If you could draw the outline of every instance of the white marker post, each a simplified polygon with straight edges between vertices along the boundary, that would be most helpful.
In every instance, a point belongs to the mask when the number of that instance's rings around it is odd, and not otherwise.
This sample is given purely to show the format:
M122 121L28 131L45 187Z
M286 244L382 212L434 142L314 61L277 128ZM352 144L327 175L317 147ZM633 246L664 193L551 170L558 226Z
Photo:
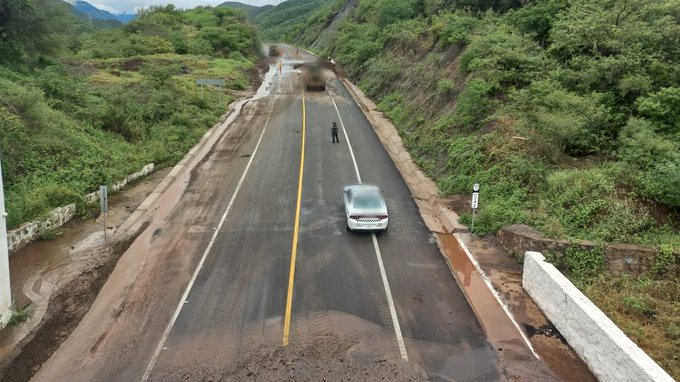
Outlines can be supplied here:
M107 233L106 216L108 212L108 203L107 186L103 185L100 188L99 194L100 198L100 208L102 215L103 213L104 231L104 240L106 243L107 239Z
M479 193L480 187L479 183L475 183L473 186L472 199L471 203L472 211L472 215L471 232L475 231L474 230L474 226L476 214L476 211L478 207L479 197Z
M11 289L9 269L8 247L6 227L6 218L7 214L5 210L4 197L4 191L3 187L1 165L0 168L0 328L3 328L9 321L12 314L11 309Z

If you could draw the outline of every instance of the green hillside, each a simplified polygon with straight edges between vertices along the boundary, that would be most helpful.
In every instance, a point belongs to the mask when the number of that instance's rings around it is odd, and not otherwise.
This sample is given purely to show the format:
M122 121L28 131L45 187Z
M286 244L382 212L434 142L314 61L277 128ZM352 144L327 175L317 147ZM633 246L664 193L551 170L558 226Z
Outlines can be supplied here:
M228 8L202 8L181 12L172 6L154 7L143 12L138 19L118 29L92 32L86 31L58 4L45 0L24 1L0 0L0 7L7 12L0 22L0 148L8 214L7 221L10 228L40 216L52 208L74 202L83 207L83 195L139 169L144 164L154 162L161 167L175 164L219 118L233 97L209 91L201 93L194 83L196 78L223 78L229 89L245 89L250 83L246 72L253 64L257 42L255 29L247 23L243 14Z
M239 9L245 11L249 18L253 18L254 17L261 12L269 9L274 7L271 5L267 5L261 7L243 3L231 1L227 1L217 6L218 7L227 7L235 9Z
M255 25L259 27L264 38L273 41L287 41L291 39L298 33L299 27L304 22L321 8L333 2L335 0L289 0L283 2L276 6L258 13L252 20Z

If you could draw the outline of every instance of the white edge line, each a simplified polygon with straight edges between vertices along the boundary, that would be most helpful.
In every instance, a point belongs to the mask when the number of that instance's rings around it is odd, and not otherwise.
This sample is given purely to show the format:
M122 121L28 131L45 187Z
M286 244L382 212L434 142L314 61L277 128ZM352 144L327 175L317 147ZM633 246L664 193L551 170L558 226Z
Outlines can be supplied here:
M463 240L458 233L454 233L454 237L458 240L467 256L474 266L489 289L519 332L534 356L538 359L540 359L539 355L535 351L530 341L512 315L504 301L503 301L487 276L483 271L476 259L472 256Z
M408 361L408 357L405 346L399 322L397 316L389 284L384 267L379 247L375 233L371 233L376 255L378 262L386 294L396 336L402 360Z
M153 355L141 379L142 382L147 381L165 343L182 309L194 283L197 278L204 263L228 215L238 194L251 165L254 159L269 123L271 116L265 121L265 125L252 154L236 188L224 213L204 252L200 261L197 266L189 283L186 288L170 321L167 326L159 343L155 350Z
M372 239L385 291L392 321L400 352L401 358L406 361L408 361L408 356L402 334L389 284L383 263L376 235L372 233ZM358 181L361 182L361 178L357 164L348 135L345 126L334 98L328 93L333 103L340 121L347 144L352 158Z

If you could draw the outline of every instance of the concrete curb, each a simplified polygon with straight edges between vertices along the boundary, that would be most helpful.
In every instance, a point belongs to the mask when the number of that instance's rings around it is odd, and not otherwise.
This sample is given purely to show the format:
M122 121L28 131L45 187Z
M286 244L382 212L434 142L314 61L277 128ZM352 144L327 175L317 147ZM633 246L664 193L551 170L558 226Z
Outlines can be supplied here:
M409 152L405 148L397 130L370 99L364 95L361 90L345 78L341 78L341 80L373 128L382 144L392 159L414 198L419 209L421 216L430 230L434 232L442 232L451 233L468 231L467 227L459 223L459 217L455 212L446 207L446 203L440 198L435 182L428 178L412 159Z
M632 341L597 307L551 264L545 261L545 257L540 253L527 251L525 255L522 285L572 347L600 381L641 381L673 382L672 378L641 349Z

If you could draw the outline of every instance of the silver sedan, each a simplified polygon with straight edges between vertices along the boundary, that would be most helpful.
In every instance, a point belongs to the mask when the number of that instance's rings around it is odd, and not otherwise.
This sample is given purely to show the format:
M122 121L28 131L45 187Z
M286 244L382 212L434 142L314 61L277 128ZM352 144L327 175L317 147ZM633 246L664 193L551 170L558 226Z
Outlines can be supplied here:
M381 191L378 187L372 185L358 184L344 187L344 202L347 226L348 230L380 230L385 231L388 227L388 214L386 204Z

